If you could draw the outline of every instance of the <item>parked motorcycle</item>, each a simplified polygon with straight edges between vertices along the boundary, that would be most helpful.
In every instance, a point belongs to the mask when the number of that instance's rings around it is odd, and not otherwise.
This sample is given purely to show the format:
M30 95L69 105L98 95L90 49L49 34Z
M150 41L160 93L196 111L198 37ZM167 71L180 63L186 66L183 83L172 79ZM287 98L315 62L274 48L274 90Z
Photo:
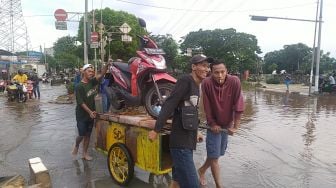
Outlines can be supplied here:
M336 85L332 85L328 82L330 81L325 81L325 80L321 82L319 88L319 92L322 93L324 92L336 94Z
M144 105L148 114L154 118L157 118L162 105L165 100L170 94L177 80L166 72L166 63L164 57L162 56L164 53L162 49L159 49L155 42L147 36L137 36L139 37L144 48L136 52L137 56L130 59L127 64L119 61L117 62L113 62L109 69L112 76L110 83L111 87L106 88L109 100L113 108L118 110L122 109L125 105L130 106L137 106Z
M42 76L42 83L49 83L49 78L46 76Z
M19 102L26 102L27 98L27 91L23 84L21 83L14 82L9 84L6 89L7 91L7 95L8 101L12 101L17 100Z

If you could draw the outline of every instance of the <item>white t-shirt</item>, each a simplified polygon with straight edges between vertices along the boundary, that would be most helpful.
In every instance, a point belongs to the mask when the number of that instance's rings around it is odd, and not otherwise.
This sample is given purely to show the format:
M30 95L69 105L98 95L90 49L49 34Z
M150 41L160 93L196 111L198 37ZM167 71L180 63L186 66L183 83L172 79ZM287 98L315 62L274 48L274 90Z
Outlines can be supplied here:
M333 76L329 76L330 84L335 84L335 80Z

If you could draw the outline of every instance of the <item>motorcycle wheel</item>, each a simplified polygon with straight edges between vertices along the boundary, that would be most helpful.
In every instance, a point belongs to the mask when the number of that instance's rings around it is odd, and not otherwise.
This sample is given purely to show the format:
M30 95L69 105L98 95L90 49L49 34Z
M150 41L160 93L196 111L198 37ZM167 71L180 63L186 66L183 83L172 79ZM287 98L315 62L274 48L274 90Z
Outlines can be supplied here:
M157 94L155 86L153 85L148 91L145 96L145 108L149 115L155 119L158 117L161 107L158 94ZM172 91L174 87L174 84L170 83L158 83L158 88L164 101L163 100L163 103L168 96L169 98L169 96Z

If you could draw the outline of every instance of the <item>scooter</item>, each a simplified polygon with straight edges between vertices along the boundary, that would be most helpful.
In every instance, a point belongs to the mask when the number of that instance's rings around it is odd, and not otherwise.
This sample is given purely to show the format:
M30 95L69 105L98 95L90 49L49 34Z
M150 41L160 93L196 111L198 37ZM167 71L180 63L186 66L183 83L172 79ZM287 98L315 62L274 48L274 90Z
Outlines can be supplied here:
M15 99L19 102L26 102L27 98L27 90L25 86L21 83L14 82L9 84L6 89L7 91L7 95L8 101L14 101Z
M132 57L127 63L119 62L113 62L109 69L112 76L110 83L111 86L106 89L110 103L114 109L118 110L122 109L125 105L130 106L137 106L144 105L149 115L156 119L165 100L170 94L173 89L176 82L175 78L166 73L166 62L163 56L165 54L162 49L159 49L155 42L147 36L138 36L144 48L136 52L138 57Z
M336 85L332 85L328 82L330 81L323 80L320 84L319 88L319 92L322 93L324 92L336 94Z
M42 83L49 83L49 78L46 76L42 76Z

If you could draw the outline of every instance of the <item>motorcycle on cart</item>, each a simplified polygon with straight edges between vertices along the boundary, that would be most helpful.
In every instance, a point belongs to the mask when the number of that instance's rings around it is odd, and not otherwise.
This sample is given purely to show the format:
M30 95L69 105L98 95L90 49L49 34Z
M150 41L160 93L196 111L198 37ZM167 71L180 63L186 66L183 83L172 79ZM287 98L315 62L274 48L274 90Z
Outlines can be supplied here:
M176 79L167 73L166 68L167 68L165 58L162 56L165 54L163 50L159 48L155 42L147 36L141 36L137 35L141 42L142 48L140 50L136 51L137 57L133 57L126 63L114 61L110 67L110 72L112 76L111 81L111 87L106 88L106 89L110 103L114 109L119 110L125 106L144 106L149 115L156 119L158 115L162 105L173 89L176 82Z

